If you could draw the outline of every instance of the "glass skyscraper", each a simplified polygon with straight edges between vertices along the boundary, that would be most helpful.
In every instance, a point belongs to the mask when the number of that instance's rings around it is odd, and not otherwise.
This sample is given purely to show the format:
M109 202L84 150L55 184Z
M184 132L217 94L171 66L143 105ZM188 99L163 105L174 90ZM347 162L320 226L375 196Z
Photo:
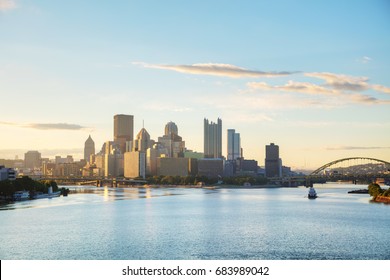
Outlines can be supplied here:
M227 132L227 160L235 160L239 158L241 158L241 149L240 138L240 134L235 132L235 129L228 129Z

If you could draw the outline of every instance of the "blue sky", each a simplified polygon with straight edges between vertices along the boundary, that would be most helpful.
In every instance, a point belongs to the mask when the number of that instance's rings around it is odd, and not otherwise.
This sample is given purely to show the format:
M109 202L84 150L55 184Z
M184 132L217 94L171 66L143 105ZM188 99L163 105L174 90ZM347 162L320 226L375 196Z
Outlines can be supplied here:
M77 158L81 158L84 142L90 133L99 150L104 141L112 139L113 115L120 113L135 115L135 135L142 127L142 120L153 139L162 136L166 122L175 121L188 149L203 151L203 118L216 121L219 116L223 121L223 150L226 155L226 129L233 128L240 133L244 156L263 164L265 145L273 142L279 145L283 164L298 168L315 168L335 159L352 156L365 156L390 161L390 1L48 1L0 0L0 151L0 158L13 158L29 150L40 150L44 156L73 154Z

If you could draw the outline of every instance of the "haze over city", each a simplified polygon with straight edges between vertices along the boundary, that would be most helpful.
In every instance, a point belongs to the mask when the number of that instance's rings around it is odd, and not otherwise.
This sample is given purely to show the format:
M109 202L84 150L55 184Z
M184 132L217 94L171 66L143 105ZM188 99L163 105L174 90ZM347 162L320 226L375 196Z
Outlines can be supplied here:
M353 156L364 156L386 160L390 160L390 85L389 81L390 59L390 5L388 1L301 1L297 3L290 1L123 1L108 2L81 1L44 1L0 0L0 95L1 99L0 140L0 158L23 158L24 153L30 150L38 150L46 157L72 155L76 158L83 158L84 141L91 135L98 149L113 136L113 116L117 114L134 115L134 134L144 126L154 140L163 134L166 123L174 121L188 149L203 152L203 119L223 120L223 143L222 154L226 156L227 129L234 129L240 134L244 157L257 160L262 166L265 156L265 145L272 143L279 145L283 164L299 169L313 169L333 160Z

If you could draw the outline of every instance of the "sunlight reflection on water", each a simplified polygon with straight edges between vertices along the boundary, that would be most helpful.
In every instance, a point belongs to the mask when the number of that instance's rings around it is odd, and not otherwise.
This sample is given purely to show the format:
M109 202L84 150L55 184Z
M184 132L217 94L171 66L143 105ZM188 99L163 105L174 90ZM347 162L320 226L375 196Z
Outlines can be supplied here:
M71 194L67 197L26 201L1 205L0 209L14 211L0 211L0 241L2 245L0 252L0 259L390 259L390 245L382 242L374 237L381 236L382 241L389 237L390 220L389 215L390 207L386 205L369 203L369 195L351 195L346 192L351 189L357 189L361 186L333 186L328 184L316 187L319 197L314 200L307 199L307 188L247 189L233 189L149 188L87 188L86 193L79 188L79 192ZM38 246L37 240L45 239L44 246ZM67 242L62 251L57 248L62 242Z

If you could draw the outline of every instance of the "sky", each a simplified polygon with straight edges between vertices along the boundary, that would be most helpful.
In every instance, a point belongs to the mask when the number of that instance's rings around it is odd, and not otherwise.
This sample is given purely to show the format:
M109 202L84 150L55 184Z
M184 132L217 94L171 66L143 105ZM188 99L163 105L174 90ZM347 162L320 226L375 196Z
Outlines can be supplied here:
M226 157L227 129L234 129L240 134L244 158L256 160L264 166L265 145L272 143L278 144L283 164L294 169L314 169L334 160L358 156L390 160L390 1L381 0L331 1L249 1L245 0L235 1L147 1L88 1L0 0L0 158L22 158L27 150L38 150L45 157L73 155L77 159L82 158L85 140L91 135L98 151L104 142L113 139L113 115L118 114L134 115L134 135L144 126L154 140L163 135L165 124L171 121L175 122L187 148L203 153L203 118L216 122L221 117L223 125L223 153Z

